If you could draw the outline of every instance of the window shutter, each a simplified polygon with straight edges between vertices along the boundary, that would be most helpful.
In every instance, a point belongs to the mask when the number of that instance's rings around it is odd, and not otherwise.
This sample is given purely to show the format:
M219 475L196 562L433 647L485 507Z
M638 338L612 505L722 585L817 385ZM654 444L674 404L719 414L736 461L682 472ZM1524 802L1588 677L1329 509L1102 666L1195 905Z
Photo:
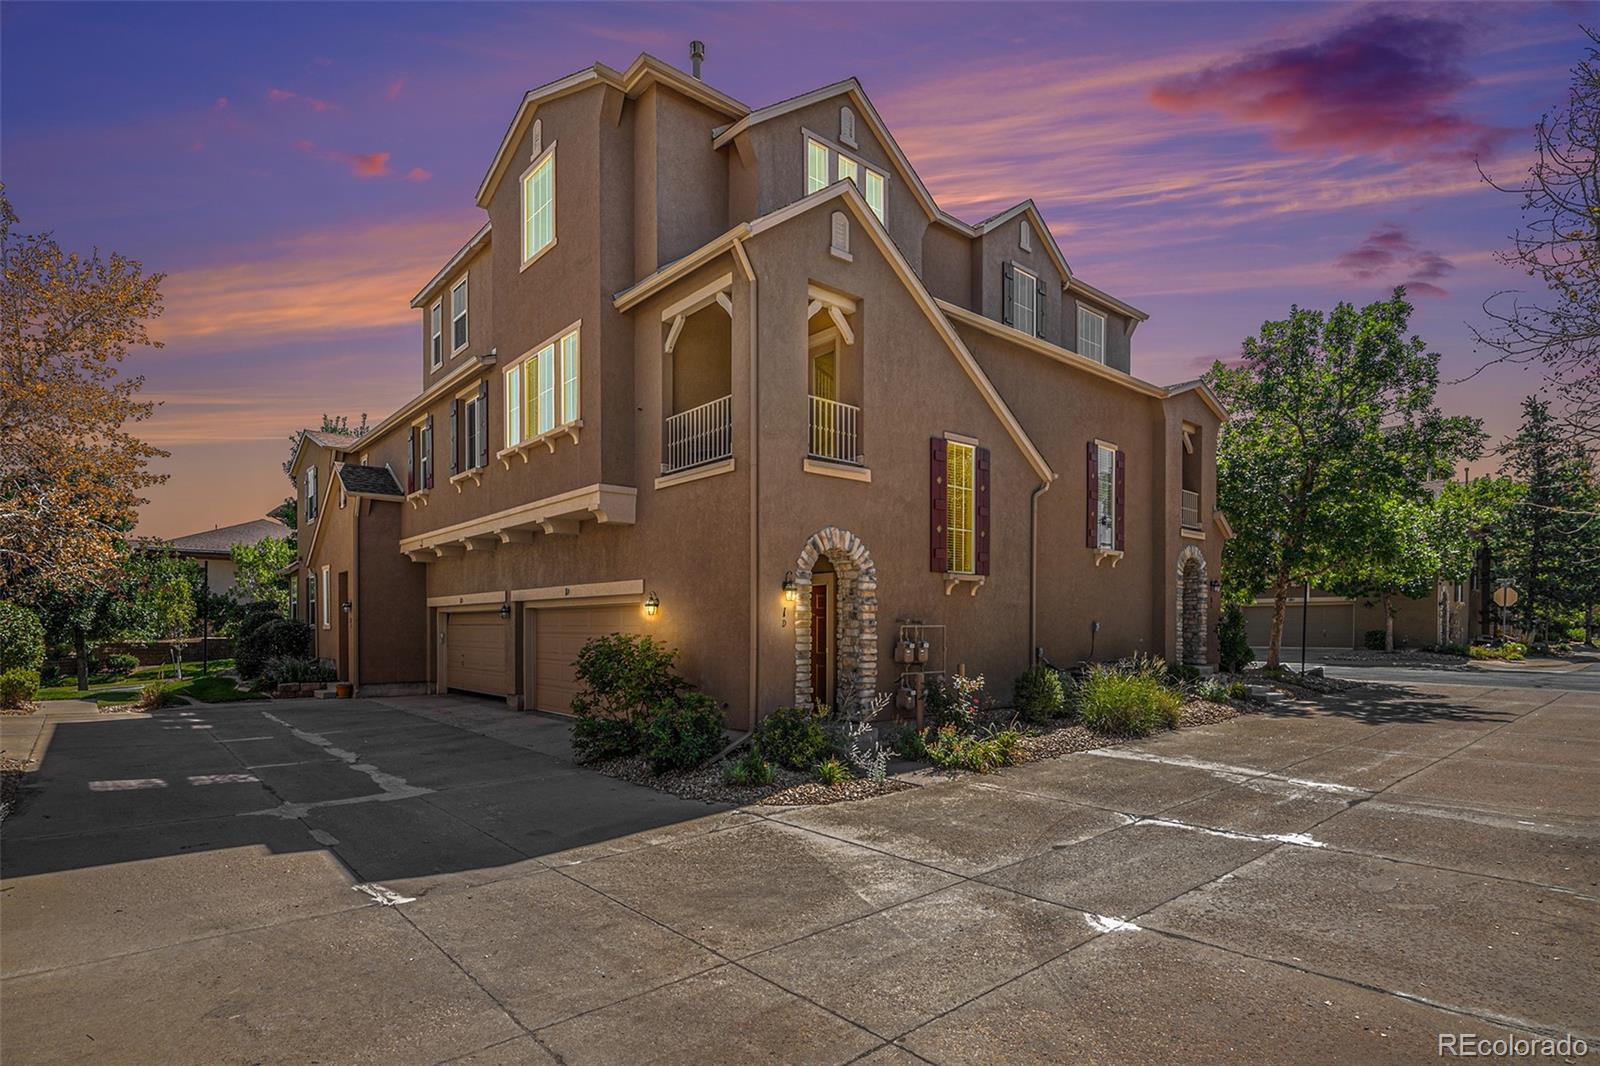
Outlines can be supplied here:
M416 492L415 454L416 450L416 430L414 426L408 430L406 471L407 475L407 493Z
M433 417L430 413L426 419L423 432L423 462L424 488L432 489L434 481L434 436Z
M991 504L990 481L990 451L979 446L976 450L976 511L975 534L976 547L975 574L987 576L990 572L990 520Z
M1086 545L1090 548L1098 547L1097 527L1098 515L1098 487L1099 483L1098 470L1098 449L1095 441L1090 440L1087 444L1086 536Z
M460 405L459 401L453 400L450 409L449 434L449 445L450 457L449 472L453 478L459 471L459 460L460 456L458 442L458 414Z
M1035 328L1036 336L1041 339L1045 339L1045 288L1041 278L1037 283L1035 313Z
M1115 528L1114 533L1114 548L1119 552L1124 550L1125 540L1125 454L1119 449L1116 453L1114 515Z
M1012 311L1014 277L1012 264L1007 261L1002 263L1002 297L1001 318L1002 324L1013 325Z
M480 468L488 467L488 382L486 378L480 381L478 400L477 423L477 453L475 465Z
M944 438L930 438L930 571L942 574L948 571L948 549L946 523L947 505L947 488L945 482L947 471L947 446Z

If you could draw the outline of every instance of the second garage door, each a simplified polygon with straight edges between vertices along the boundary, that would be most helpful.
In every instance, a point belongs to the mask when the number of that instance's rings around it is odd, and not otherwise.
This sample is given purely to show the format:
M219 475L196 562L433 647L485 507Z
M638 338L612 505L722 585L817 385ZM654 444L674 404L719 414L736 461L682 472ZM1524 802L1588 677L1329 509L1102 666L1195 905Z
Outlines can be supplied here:
M498 611L449 614L446 628L446 642L447 684L450 689L504 696L512 691L507 659L506 632L509 622L499 617Z
M645 621L637 604L619 606L550 608L534 611L535 648L534 705L537 709L566 714L571 712L571 702L578 689L574 664L578 652L587 641L597 636L613 633L645 633Z
M1309 647L1346 649L1353 646L1353 605L1345 603L1312 604L1306 612L1306 643ZM1271 605L1252 605L1245 608L1249 643L1256 648L1265 648L1269 642L1272 613ZM1286 609L1282 642L1283 650L1299 648L1301 644L1302 605L1291 598Z

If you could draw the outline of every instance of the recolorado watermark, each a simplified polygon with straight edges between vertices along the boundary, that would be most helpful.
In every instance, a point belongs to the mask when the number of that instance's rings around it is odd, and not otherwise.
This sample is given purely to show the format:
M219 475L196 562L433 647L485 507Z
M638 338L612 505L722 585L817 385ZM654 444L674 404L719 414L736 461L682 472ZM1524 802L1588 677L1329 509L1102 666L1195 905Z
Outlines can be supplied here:
M1465 1058L1470 1057L1500 1058L1535 1057L1559 1057L1570 1059L1585 1057L1589 1051L1589 1046L1583 1038L1568 1034L1562 1037L1486 1036L1465 1032L1438 1034L1437 1053L1439 1057Z

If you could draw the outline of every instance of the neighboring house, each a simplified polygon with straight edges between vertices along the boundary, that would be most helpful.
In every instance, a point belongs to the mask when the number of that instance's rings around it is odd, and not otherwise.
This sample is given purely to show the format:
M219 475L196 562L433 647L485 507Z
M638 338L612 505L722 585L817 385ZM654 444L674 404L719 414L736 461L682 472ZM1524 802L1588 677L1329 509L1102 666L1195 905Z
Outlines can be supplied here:
M204 531L156 543L179 557L196 561L203 565L209 591L218 595L231 591L236 583L235 567L231 559L231 548L236 545L253 545L269 537L288 538L292 533L284 524L271 518L265 518Z
M1282 656L1287 661L1302 644L1302 618L1308 649L1363 649L1367 632L1385 630L1382 601L1376 597L1343 597L1311 587L1308 599L1302 587L1291 591L1282 636ZM1466 582L1437 581L1433 595L1425 597L1394 596L1394 647L1414 649L1445 644L1469 644L1484 633L1478 575L1475 570ZM1247 634L1251 646L1259 650L1269 645L1273 603L1270 597L1264 597L1245 607Z
M723 701L736 728L775 706L914 687L920 671L984 673L1000 695L1040 650L1057 664L1145 652L1198 664L1215 660L1215 585L1227 523L1215 506L1215 445L1225 411L1201 382L1163 388L1131 376L1131 338L1144 313L1076 277L1031 200L972 225L939 208L854 78L757 111L646 54L621 73L598 64L525 94L477 192L488 221L412 300L421 320L420 394L358 438L304 432L290 471L299 486L300 611L316 627L319 651L359 688L408 683L501 696L514 706L566 712L574 691L573 656L587 639L609 632L648 633L679 649L684 675ZM927 662L902 663L896 649L927 639Z

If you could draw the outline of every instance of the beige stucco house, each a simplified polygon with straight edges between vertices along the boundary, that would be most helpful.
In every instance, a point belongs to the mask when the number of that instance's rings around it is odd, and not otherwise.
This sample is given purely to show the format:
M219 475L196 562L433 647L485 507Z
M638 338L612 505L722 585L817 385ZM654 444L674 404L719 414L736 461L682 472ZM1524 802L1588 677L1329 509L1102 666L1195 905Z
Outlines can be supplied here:
M317 628L319 652L361 689L410 684L485 693L525 708L565 712L574 690L572 656L590 636L613 631L649 633L680 649L684 674L725 704L735 728L778 705L914 688L926 671L984 673L1001 694L1040 650L1057 664L1146 652L1197 663L1214 659L1215 582L1227 523L1215 508L1215 445L1224 410L1200 382L1159 387L1132 375L1132 337L1145 314L1077 277L1030 200L977 224L941 210L854 78L757 110L646 54L621 72L598 64L525 94L477 192L486 222L414 297L420 328L419 394L358 439L306 432L291 471L300 486L300 608ZM900 661L924 642L922 661Z

